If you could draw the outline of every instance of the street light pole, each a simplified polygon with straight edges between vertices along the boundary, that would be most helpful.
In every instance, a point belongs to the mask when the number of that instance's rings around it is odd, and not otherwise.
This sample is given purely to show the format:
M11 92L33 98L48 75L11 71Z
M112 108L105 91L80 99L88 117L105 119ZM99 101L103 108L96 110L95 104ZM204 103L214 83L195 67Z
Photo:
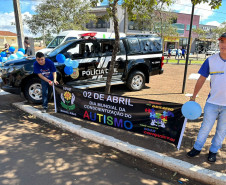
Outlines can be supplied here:
M184 94L185 87L186 83L186 79L187 73L188 62L190 51L190 46L191 34L193 21L194 9L195 6L192 2L192 10L190 23L189 36L187 48L186 62L185 65L184 78L183 82L182 93Z
M24 37L23 30L22 18L21 13L19 0L13 0L14 11L15 17L15 21L17 33L18 44L18 48L23 48L23 41Z

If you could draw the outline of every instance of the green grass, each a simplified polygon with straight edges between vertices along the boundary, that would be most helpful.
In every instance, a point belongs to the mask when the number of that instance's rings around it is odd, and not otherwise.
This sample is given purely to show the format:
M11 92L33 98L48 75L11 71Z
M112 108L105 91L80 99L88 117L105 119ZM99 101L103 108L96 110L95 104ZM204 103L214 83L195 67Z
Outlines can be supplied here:
M202 63L206 60L204 59L202 60L191 60L191 64L204 64ZM177 64L178 62L177 58L176 60L174 59L169 59L168 62L170 64ZM180 59L179 64L185 64L186 61L185 60L181 60ZM165 63L168 61L165 59L164 62ZM190 61L188 61L188 64L190 64Z

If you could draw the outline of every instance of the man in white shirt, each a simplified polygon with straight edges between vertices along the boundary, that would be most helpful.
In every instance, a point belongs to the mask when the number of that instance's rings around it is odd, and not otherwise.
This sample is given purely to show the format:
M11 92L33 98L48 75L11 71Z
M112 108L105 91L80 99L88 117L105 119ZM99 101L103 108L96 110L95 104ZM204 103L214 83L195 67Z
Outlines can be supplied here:
M202 87L207 77L210 75L211 79L210 84L211 82L211 89L204 108L204 113L203 122L200 129L198 134L197 139L191 151L187 153L187 157L194 157L198 155L201 151L212 128L217 118L218 120L216 130L216 132L212 140L211 148L209 149L208 162L212 162L212 163L216 161L216 156L218 151L222 146L222 144L226 135L226 33L223 33L219 39L219 45L220 53L214 55L206 59L206 60L201 67L199 71L200 77L197 81L194 91L193 95L190 100L195 101L196 96Z

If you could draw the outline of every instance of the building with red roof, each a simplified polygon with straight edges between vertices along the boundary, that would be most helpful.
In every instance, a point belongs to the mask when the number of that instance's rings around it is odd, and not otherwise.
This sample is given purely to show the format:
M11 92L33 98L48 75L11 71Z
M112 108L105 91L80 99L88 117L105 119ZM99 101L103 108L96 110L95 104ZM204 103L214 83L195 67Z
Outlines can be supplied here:
M11 46L18 47L17 36L17 34L9 31L1 31L0 29L0 49L3 49L5 44L7 43Z

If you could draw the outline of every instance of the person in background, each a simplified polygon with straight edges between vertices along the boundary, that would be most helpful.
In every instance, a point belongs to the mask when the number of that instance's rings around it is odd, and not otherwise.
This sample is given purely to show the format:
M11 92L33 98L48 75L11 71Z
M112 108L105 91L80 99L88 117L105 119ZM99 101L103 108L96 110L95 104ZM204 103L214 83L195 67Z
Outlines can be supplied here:
M5 48L1 51L7 52L5 51L9 50L10 45L7 43L5 43L5 47L4 45Z
M33 55L32 50L30 46L30 45L29 41L25 41L24 43L25 49L25 55L29 56Z
M176 50L175 59L178 57L179 59L179 52L178 47Z
M25 46L25 42L29 42L29 41L28 37L25 37L24 40L24 44Z
M182 51L181 59L183 56L185 60L185 58L186 51L183 46Z
M219 45L220 53L211 56L205 60L201 67L199 71L200 76L196 83L193 95L190 100L195 102L196 96L202 87L207 77L210 75L211 79L210 84L211 82L211 89L204 108L204 112L203 121L200 129L195 143L192 150L187 153L187 157L194 157L198 155L201 151L212 128L216 120L218 120L215 134L212 140L211 146L209 149L208 162L212 163L216 161L216 156L218 151L222 146L222 144L226 135L226 33L223 33L219 39Z
M57 79L56 69L54 63L49 59L45 58L43 53L41 52L37 52L36 55L36 60L34 63L34 73L38 75L39 76L41 80L42 90L43 110L41 111L44 113L46 113L48 106L48 98L51 93L51 87L53 84L53 83L57 85L58 84Z
M171 49L169 47L168 51L168 55L167 58L170 58L171 56Z
M83 57L89 57L91 53L88 45L85 46L85 51L83 55Z
M10 55L14 53L9 50L10 46L7 42L5 45L5 49L4 47L3 52L5 52L7 56L8 58L9 56Z

